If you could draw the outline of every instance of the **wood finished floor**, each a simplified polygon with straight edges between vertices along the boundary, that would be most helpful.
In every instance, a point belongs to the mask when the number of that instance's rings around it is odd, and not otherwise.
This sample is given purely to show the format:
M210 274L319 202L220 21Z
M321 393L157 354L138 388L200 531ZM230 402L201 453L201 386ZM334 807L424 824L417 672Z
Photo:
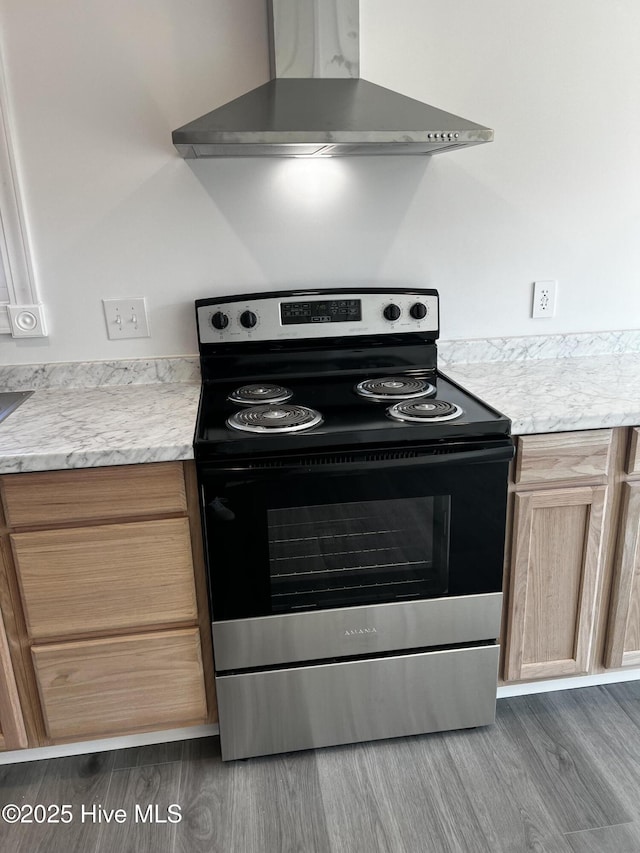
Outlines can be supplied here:
M0 767L0 804L72 803L74 823L50 825L8 825L0 820L0 850L4 853L219 853L453 853L609 853L640 853L640 681L498 701L497 724L487 728L346 746L222 764L215 738ZM158 806L163 817L169 804L179 804L184 819L178 824L135 823L135 804ZM80 806L126 809L129 818L125 824L80 822Z

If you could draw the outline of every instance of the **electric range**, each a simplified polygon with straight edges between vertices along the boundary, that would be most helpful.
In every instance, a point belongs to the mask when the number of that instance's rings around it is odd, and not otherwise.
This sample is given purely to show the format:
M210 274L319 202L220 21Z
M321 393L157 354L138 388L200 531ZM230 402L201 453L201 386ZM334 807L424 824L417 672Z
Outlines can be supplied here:
M332 288L198 299L196 307L203 384L194 445L199 480L209 588L222 754L225 759L490 723L495 711L508 464L513 454L509 419L438 371L439 295L433 288Z

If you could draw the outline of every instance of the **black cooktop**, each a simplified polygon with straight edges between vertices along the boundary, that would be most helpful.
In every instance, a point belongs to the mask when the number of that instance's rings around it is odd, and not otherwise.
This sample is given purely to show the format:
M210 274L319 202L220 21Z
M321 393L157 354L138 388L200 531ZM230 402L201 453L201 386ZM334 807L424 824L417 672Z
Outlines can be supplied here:
M419 444L449 443L486 440L509 441L510 420L437 371L437 340L439 333L439 295L433 288L336 288L301 291L283 291L196 300L196 309L203 384L194 445L196 461L285 455L413 447ZM279 386L267 409L263 405L268 384ZM379 380L389 388L389 400L379 400ZM420 384L429 389L422 395L413 393ZM279 431L286 424L292 432Z
M314 449L414 443L508 436L511 422L504 416L440 373L414 370L410 377L422 376L435 390L413 402L443 401L461 409L461 414L449 420L417 422L393 420L387 411L398 399L383 401L365 398L356 393L356 385L367 378L363 373L279 379L278 384L293 392L285 404L274 404L275 409L285 410L287 406L305 407L319 413L323 421L309 429L288 433L248 433L228 426L227 421L234 413L251 408L229 400L229 396L238 388L238 381L222 381L204 383L195 439L195 454L197 459L211 459L257 453L304 452ZM261 378L254 378L252 382L259 384Z

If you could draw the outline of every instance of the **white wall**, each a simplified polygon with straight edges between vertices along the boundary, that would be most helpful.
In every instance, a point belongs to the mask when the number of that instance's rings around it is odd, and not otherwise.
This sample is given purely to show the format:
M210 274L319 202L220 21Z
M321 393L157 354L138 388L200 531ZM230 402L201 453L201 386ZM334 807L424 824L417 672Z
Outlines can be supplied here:
M496 129L495 143L431 158L370 158L326 160L181 161L170 143L170 130L268 79L264 0L117 0L91 5L82 0L0 0L0 29L20 168L41 295L48 308L52 335L44 342L0 340L0 362L58 361L195 353L192 301L201 296L310 284L406 283L438 287L443 299L443 337L454 338L633 328L640 327L640 3L630 0L362 0L362 76ZM107 341L100 298L144 294L150 307L151 339ZM558 316L544 321L529 320L530 284L535 278L559 279Z

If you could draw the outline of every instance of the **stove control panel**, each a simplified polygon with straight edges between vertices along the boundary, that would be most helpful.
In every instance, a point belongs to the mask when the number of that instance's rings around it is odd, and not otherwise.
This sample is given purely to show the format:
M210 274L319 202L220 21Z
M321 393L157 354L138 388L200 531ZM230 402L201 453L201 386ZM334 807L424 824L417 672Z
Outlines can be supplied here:
M284 295L252 295L246 298L200 300L197 309L199 337L201 343L222 343L287 340L422 332L437 336L439 328L438 295L433 291L380 292L294 292Z

